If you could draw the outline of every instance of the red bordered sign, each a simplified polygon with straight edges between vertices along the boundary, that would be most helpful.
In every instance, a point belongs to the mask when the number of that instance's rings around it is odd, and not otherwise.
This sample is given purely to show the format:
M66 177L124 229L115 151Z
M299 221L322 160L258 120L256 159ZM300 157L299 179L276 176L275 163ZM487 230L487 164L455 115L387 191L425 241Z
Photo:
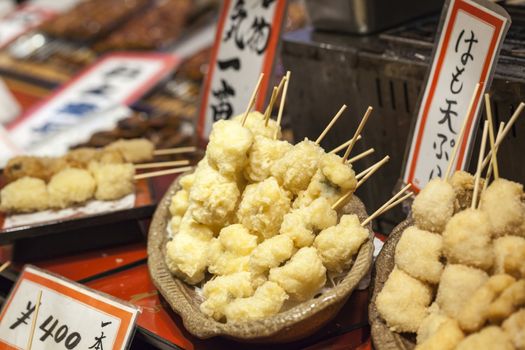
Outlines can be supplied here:
M2 18L0 18L0 48L4 47L21 35L37 27L44 22L52 18L57 14L54 11L34 5L22 5Z
M23 270L0 315L0 348L5 349L26 349L30 335L32 323L36 316L36 327L33 335L32 350L47 349L95 349L125 349L133 332L138 310L135 306L117 300L60 277L48 273L32 266L28 266ZM40 292L42 292L38 312L36 306ZM99 343L100 347L92 346Z
M456 159L455 169L465 169L474 139L478 113L481 106L480 101L484 91L490 85L494 64L499 53L500 45L510 25L510 17L502 8L486 0L451 0L449 3L424 93L422 98L405 168L404 181L413 185L416 190L422 188L432 177L441 177L447 166L449 157L460 129L465 117L468 118L465 134ZM478 91L472 112L466 117L468 105L477 83L481 83L483 88Z
M272 72L286 6L286 0L225 0L223 5L216 31L216 36L211 58L209 71L204 84L197 128L200 136L205 139L210 132L212 123L219 119L228 119L244 111L261 72L266 73L254 108L260 110L265 100L270 76Z

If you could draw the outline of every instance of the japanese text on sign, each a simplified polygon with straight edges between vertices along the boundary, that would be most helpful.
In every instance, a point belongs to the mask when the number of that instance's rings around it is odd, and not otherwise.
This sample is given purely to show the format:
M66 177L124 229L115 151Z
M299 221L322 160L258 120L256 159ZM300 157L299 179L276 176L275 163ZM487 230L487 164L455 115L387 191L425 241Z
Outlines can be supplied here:
M478 82L484 83L483 87L486 88L495 58L498 52L500 42L504 36L510 20L503 14L494 11L495 5L489 3L488 8L481 5L487 3L483 0L450 0L447 15L432 65L431 71L421 104L405 171L404 181L413 184L416 189L423 187L430 179L442 176L448 164L450 157L465 117L469 119L464 137L454 169L465 167L468 156L468 149L473 140L482 91L478 92L472 113L466 116L469 103Z
M138 310L127 304L122 304L79 286L31 267L26 267L14 289L0 316L0 343L3 349L20 349L25 348L30 335L33 318L37 316L32 345L33 350L49 348L58 349L91 349L95 350L124 349L132 332ZM42 291L39 311L36 315L36 306L38 295Z

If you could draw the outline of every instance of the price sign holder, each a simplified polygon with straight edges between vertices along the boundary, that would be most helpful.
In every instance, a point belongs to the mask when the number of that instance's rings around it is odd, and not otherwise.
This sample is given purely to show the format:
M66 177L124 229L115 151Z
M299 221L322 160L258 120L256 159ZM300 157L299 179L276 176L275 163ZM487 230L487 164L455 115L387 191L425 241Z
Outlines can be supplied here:
M412 184L417 192L432 178L443 176L464 118L468 118L464 136L453 169L462 169L467 168L474 142L479 111L482 105L481 98L490 85L501 46L511 22L510 16L503 8L487 0L447 0L442 15L430 70L425 88L420 98L417 117L411 131L405 159L403 182ZM472 111L467 117L468 105L478 82L482 86L476 95Z
M110 349L119 350L127 348L134 332L136 319L140 310L131 304L119 300L81 285L32 266L27 265L20 275L6 302L0 315L0 348L10 350L25 349L30 339L33 321L35 321L31 350L47 349L51 348L56 349ZM41 292L40 303L38 309L36 305Z

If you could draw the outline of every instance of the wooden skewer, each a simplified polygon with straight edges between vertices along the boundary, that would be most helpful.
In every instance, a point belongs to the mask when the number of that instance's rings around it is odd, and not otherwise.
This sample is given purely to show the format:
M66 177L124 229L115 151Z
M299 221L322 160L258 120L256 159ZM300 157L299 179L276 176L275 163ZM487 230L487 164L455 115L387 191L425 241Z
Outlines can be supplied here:
M491 108L490 96L487 92L485 95L485 104L487 116L489 132L489 137L492 156L492 160L491 163L493 168L494 174L494 178L497 179L499 178L499 170L497 160L497 151L495 147L495 136L493 122L493 118Z
M189 166L187 167L177 168L171 169L152 172L136 175L134 176L134 180L139 180L141 179L154 177L172 174L182 173L190 170L194 167Z
M365 226L374 219L378 216L381 215L386 208L404 193L413 185L409 184L408 184L386 202L371 215L360 224L363 226Z
M281 80L277 88L277 90L276 91L274 86L275 95L274 96L272 91L272 97L268 106L265 112L265 125L267 125L271 116L271 113L278 96L282 89L286 80L286 76L284 76Z
M27 350L31 350L35 331L37 319L38 317L40 306L42 295L42 290L40 290L38 295L37 300L35 307L35 313L32 322L28 341L27 346Z
M481 190L481 195L487 189L493 170L493 165L491 161L489 164L489 165L485 179L482 191ZM505 124L504 122L501 122L497 133L496 138L500 137L501 134Z
M155 162L151 163L134 164L134 168L137 169L147 169L165 167L171 167L176 166L187 165L191 162L188 160L180 160L178 161Z
M482 84L478 83L475 88L475 89L468 106L467 112L463 121L461 129L456 141L445 173L443 179L447 180L450 177L453 165L454 165L456 156L463 138L469 118L475 102L475 100L481 85Z
M346 161L349 163L349 164L357 161L375 152L375 149L373 148L371 148L353 157Z
M518 107L505 126L500 136L496 138L495 147L497 149L498 149L501 143L510 131L513 125L521 114L523 110L525 107L525 103L521 102ZM485 168L491 159L492 151L489 151L489 153L485 158L482 165L482 168Z
M483 131L481 145L478 158L477 169L475 176L474 188L473 192L473 196L471 204L471 209L475 209L477 205L477 201L479 190L479 183L481 175L482 169L482 163L485 151L488 129L488 124L485 120Z
M258 80L256 85L254 91L253 91L246 110L243 116L241 124L243 127L245 123L249 113L252 109L255 103L256 98L261 85L262 81L264 77L264 73L261 73Z
M195 152L198 148L193 146L189 146L187 147L182 147L163 149L155 150L153 153L155 156L176 154L187 153Z
M334 150L329 151L329 153L336 153L346 148L352 142L353 138L350 139L344 143L333 149ZM360 135L359 134L356 141L360 140L363 137Z
M291 73L290 71L287 71L286 75L286 79L284 85L283 94L282 92L277 119L277 127L274 133L273 138L274 140L277 139L278 131L280 124L281 126L282 117L284 109L284 106L287 94L289 82L290 81Z
M415 194L411 192L409 193L408 193L394 202L387 206L380 214L382 214L392 209L407 199L413 196Z
M344 155L343 157L343 161L346 161L357 140L357 136L360 135L367 121L373 110L374 109L370 106L369 106L362 119L358 127L355 132L351 142L346 150Z
M365 176L367 174L375 168L380 162L378 162L376 163L362 171L356 175L356 179L358 180Z
M339 118L343 113L346 110L347 106L346 104L343 104L339 111L336 114L322 132L319 136L315 142L318 146L322 140L333 126L337 121Z
M1 265L0 268L0 273L1 273L5 270L11 265L11 261L7 261Z

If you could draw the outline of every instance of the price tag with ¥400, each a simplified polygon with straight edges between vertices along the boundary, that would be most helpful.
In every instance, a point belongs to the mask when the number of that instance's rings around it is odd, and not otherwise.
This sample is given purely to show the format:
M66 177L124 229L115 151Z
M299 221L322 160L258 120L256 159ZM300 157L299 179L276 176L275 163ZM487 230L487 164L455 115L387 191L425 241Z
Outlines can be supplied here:
M47 349L88 349L97 350L126 349L133 333L136 319L139 310L134 306L44 271L32 266L26 266L8 298L0 315L0 349L30 349L34 350Z

